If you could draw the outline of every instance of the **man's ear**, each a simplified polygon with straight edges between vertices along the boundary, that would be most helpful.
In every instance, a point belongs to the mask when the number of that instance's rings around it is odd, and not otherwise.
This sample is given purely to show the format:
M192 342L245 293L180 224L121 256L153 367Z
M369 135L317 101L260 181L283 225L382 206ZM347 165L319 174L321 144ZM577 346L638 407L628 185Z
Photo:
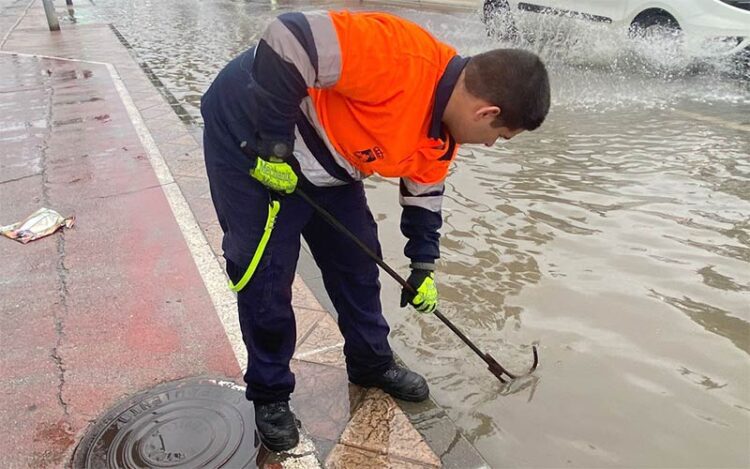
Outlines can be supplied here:
M491 118L493 120L501 114L501 108L498 106L483 106L477 110L475 115L479 121L481 119Z

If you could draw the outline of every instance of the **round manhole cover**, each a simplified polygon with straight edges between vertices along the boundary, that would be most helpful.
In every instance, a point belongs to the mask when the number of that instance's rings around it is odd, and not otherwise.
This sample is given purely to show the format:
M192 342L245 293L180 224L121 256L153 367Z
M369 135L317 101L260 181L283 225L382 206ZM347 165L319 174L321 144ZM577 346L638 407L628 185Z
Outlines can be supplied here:
M256 467L255 460L259 449L256 443L253 408L245 398L242 388L233 383L207 379L191 379L164 384L135 396L107 413L84 437L75 452L73 466L77 468L163 468L216 467L237 468Z

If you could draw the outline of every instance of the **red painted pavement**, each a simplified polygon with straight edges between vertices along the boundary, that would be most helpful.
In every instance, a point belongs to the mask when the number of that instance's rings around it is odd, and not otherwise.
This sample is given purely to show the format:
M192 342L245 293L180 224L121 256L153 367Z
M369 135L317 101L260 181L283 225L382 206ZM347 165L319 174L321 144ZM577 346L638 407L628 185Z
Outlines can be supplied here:
M121 398L164 381L195 375L238 377L240 372L225 334L180 231L105 66L0 54L0 225L18 221L44 205L66 216L75 212L78 221L73 229L24 245L0 237L0 432L0 467L56 467L66 464L76 443L88 425Z

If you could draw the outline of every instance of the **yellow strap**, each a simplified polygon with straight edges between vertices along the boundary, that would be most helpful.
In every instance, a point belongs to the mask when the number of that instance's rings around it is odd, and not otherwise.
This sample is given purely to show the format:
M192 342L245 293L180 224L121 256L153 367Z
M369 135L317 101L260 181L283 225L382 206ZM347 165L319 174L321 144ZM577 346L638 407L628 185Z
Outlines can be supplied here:
M229 287L232 291L237 292L241 291L251 279L262 257L274 226L276 217L280 209L280 202L277 200L272 200L269 205L268 215L263 234L249 266L239 282L235 286L230 278L229 283Z

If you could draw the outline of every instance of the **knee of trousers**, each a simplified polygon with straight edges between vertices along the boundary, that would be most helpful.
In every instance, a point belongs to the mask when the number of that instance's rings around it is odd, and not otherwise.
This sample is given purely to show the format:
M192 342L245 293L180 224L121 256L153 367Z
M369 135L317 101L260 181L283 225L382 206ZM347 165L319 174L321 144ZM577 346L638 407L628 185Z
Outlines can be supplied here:
M289 356L293 354L296 335L296 325L291 303L292 297L292 284L294 277L294 271L279 265L275 265L270 255L266 263L237 295L239 319L244 340L251 355L262 360L276 361L275 356ZM227 261L228 273L237 267L229 267L233 262ZM231 275L237 275L234 271Z

